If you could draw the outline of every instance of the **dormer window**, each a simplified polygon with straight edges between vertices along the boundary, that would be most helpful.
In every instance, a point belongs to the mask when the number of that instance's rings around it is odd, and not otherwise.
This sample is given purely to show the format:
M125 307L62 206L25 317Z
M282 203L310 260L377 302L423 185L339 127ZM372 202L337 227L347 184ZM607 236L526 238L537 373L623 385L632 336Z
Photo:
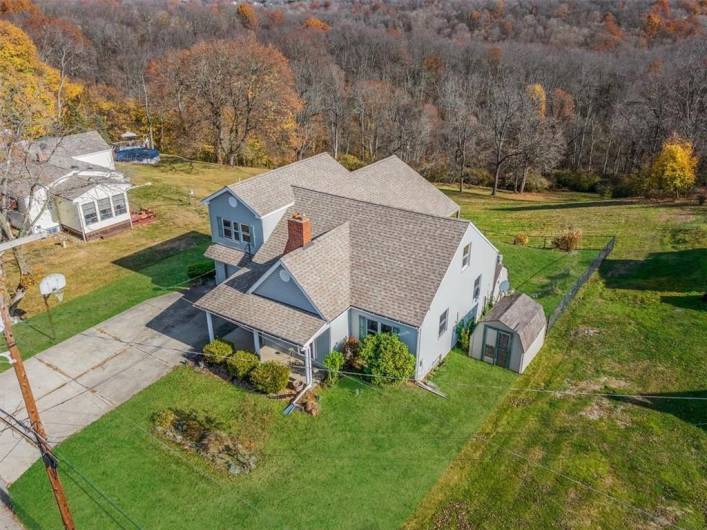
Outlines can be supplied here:
M468 267L470 263L470 259L471 243L467 243L463 248L462 265L462 270L463 270Z

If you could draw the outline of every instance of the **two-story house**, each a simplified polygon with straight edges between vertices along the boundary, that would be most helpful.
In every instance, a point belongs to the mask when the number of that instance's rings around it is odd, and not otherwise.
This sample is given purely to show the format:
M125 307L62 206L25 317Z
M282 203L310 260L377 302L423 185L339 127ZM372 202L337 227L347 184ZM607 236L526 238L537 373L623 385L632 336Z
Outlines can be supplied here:
M311 380L311 366L319 364L350 335L362 339L371 333L396 332L417 359L415 377L422 380L456 343L455 326L461 319L478 319L485 305L496 298L502 265L500 253L472 223L458 219L458 205L394 155L351 173L325 153L226 187L204 199L209 211L213 242L205 254L215 260L218 285L194 304L206 312L210 338L214 337L215 318L251 332L256 353L265 345L303 357Z

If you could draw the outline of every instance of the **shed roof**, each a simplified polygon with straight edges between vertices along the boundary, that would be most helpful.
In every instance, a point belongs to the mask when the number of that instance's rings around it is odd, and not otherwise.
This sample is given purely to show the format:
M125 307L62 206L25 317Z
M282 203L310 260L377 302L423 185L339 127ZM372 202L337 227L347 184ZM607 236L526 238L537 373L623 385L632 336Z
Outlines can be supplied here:
M532 343L546 325L546 319L543 308L539 303L523 293L518 293L501 298L481 321L486 323L493 322L499 322L511 329L519 336L524 350L527 350Z

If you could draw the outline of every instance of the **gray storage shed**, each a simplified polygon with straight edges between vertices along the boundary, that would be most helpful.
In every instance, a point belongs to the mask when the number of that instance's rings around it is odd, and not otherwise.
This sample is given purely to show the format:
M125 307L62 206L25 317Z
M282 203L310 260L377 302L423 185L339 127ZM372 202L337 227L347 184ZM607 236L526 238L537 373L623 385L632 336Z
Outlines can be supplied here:
M541 305L525 294L518 293L501 298L486 316L481 319L474 329L470 343L469 356L522 373L543 345L547 324L546 318Z

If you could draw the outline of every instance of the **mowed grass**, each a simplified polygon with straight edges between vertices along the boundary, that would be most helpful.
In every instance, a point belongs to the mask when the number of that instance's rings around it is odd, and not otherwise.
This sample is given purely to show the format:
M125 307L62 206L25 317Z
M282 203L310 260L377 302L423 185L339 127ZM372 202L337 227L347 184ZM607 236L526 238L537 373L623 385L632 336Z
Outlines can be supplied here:
M705 208L687 204L579 204L557 208L533 208L532 204L519 205L503 197L491 202L479 192L462 199L465 213L481 227L510 233L522 229L541 234L565 222L594 234L617 233L617 248L551 333L541 353L482 427L481 434L469 442L407 522L408 528L707 528L707 356L707 306L701 299L707 284L707 220ZM616 393L636 398L612 398L586 394ZM541 390L569 391L574 394L558 394Z
M165 257L159 249L150 249L132 258L137 268L128 271L119 278L83 295L58 304L54 298L50 299L52 320L54 325L53 330L47 312L40 313L17 324L13 328L16 341L24 358L28 358L125 310L145 300L168 292L187 288L190 281L187 275L188 265L206 261L203 255L208 242L198 235L189 240L188 248ZM0 371L9 369L10 365L3 362L0 366ZM0 344L4 345L4 339L0 336ZM130 263L130 258L126 258L126 262Z
M158 166L119 164L119 169L129 175L136 188L128 192L132 211L147 207L157 213L157 220L150 225L141 225L100 240L86 242L67 234L25 246L26 258L34 276L38 279L49 273L62 273L67 277L66 301L83 296L113 281L129 277L131 269L121 265L121 259L131 255L137 255L161 242L160 252L165 256L188 248L195 240L194 234L201 234L202 241L209 238L207 211L200 200L219 188L263 171L257 168L236 168L198 162L191 163L175 157L165 156ZM38 288L32 287L19 307L30 317L45 311ZM17 269L10 253L6 253L4 259L10 287L17 284ZM60 244L63 239L65 246Z
M153 529L210 528L389 528L399 527L517 376L453 352L433 379L450 397L445 400L413 386L377 388L352 379L342 379L336 386L321 391L321 415L315 418L301 413L286 418L281 412L286 403L252 394L219 379L181 367L61 445L57 451L106 496L115 501L140 527ZM264 449L255 472L236 478L214 470L198 458L161 441L151 433L150 415L166 407L193 408L204 411L227 424L238 423L240 431L259 438ZM60 523L42 466L38 462L11 487L12 499L24 524L29 528L60 529ZM61 468L78 529L133 528L126 518L96 493L68 464Z

